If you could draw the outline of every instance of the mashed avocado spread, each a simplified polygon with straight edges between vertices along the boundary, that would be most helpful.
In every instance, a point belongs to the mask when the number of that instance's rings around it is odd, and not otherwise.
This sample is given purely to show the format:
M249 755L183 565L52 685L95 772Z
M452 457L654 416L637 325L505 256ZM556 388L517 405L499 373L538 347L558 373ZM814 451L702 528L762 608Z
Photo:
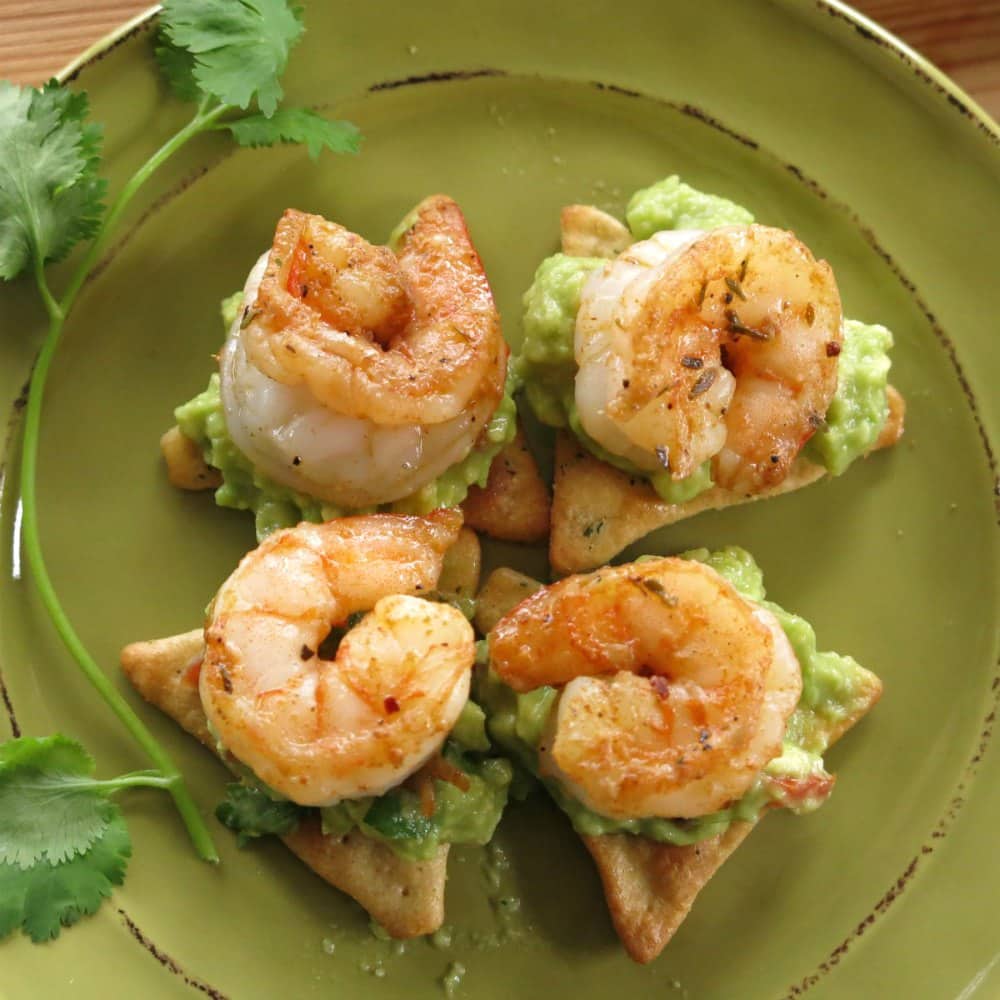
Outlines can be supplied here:
M405 860L424 860L433 856L440 845L449 843L485 845L491 838L505 807L514 769L507 760L483 755L490 749L483 710L474 701L467 702L440 755L450 768L449 780L432 778L433 808L428 816L420 793L404 784L380 796L347 800L320 810L295 805L272 792L249 772L244 773L242 785L230 786L229 798L217 810L220 819L244 840L257 835L290 833L301 820L318 811L324 833L339 837L355 829L364 835L384 843Z
M367 513L374 509L348 510L295 491L262 474L234 444L228 432L221 400L218 373L213 373L205 390L175 410L175 418L182 433L200 447L205 461L221 473L224 482L214 493L218 506L254 511L258 542L279 528L292 526L303 520L319 522L352 513ZM454 507L463 502L471 485L485 486L493 459L516 433L516 410L513 395L517 388L513 370L510 366L502 399L475 448L463 459L416 493L378 508L398 513L423 514L441 507ZM222 318L227 332L242 304L242 293L237 293L221 303Z
M578 419L574 393L575 374L574 331L583 286L589 275L607 262L603 258L572 257L558 253L542 261L524 298L523 343L513 368L522 382L525 398L540 421L554 427L568 427L592 454L630 474L647 478L659 495L672 504L686 502L712 486L709 462L685 480L673 480L668 473L650 475L602 448L585 433ZM888 416L887 387L892 335L885 327L846 319L841 353L838 362L838 388L826 415L825 424L809 441L805 454L836 476L873 446ZM635 193L629 202L625 216L633 237L639 241L665 229L710 229L725 225L748 225L755 220L747 210L723 198L700 192L673 176Z
M713 552L704 549L692 550L681 556L710 565L744 596L774 613L787 636L802 668L803 693L788 723L781 755L770 762L744 797L724 811L693 819L640 818L623 821L607 818L585 807L551 776L540 779L579 833L587 835L629 833L676 845L690 844L723 832L733 821L754 821L768 804L784 805L796 812L810 811L822 803L826 794L809 794L809 781L814 778L818 789L828 780L821 757L841 721L856 715L870 688L870 674L849 656L817 651L815 632L806 621L765 600L762 573L748 552L734 546ZM559 694L553 687L542 687L519 696L484 666L479 667L477 697L488 713L489 734L519 765L538 776L537 748ZM792 781L806 792L789 793Z

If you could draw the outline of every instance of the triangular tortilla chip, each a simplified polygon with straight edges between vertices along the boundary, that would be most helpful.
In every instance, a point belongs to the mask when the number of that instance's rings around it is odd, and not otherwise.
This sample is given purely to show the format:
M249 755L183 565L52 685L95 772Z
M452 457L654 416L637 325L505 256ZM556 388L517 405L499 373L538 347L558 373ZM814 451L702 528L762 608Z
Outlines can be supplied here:
M549 491L540 473L536 462L527 445L523 429L519 421L516 436L493 460L486 488L472 487L463 505L465 524L475 530L505 541L532 543L543 540L549 532L550 512L550 500Z
M655 530L702 512L780 495L808 485L826 474L825 468L799 456L787 476L779 485L750 496L714 487L683 504L669 504L659 497L645 479L630 476L595 458L568 433L562 431L557 438L549 552L550 562L555 573L564 574L588 571L608 562L630 544ZM890 412L885 426L872 451L893 445L902 434L905 408L902 397L891 385L888 392Z
M598 868L614 926L630 957L640 963L647 963L658 956L684 920L700 891L754 827L754 823L739 822L732 825L722 834L693 845L677 847L626 834L582 837ZM831 724L826 734L827 744L831 745L873 707L881 695L882 685L876 676L864 671L864 683L851 715Z
M317 821L309 821L282 838L287 846L325 881L356 899L393 938L407 938L431 933L441 926L444 916L444 899L448 846L444 845L431 860L410 862L400 858L385 845L354 832L338 837L324 836ZM127 646L120 655L124 672L139 693L216 753L218 749L208 730L198 691L198 677L204 650L203 632L198 629L184 634Z
M181 432L178 426L174 425L160 437L160 449L166 465L168 481L177 488L192 491L197 491L217 488L223 481L221 472L205 463L200 446Z

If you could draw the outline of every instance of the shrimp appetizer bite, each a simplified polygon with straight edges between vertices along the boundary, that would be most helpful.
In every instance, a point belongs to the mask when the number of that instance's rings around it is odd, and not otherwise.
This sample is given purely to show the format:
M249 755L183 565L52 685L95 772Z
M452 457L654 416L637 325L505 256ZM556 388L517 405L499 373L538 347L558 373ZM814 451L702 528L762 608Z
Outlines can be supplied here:
M788 492L828 474L839 475L858 457L895 442L903 431L903 401L887 381L891 335L884 327L844 320L834 272L790 232L754 223L748 212L725 200L698 192L672 177L634 195L627 212L629 227L590 206L571 206L563 211L563 252L543 261L525 298L524 342L515 364L530 405L543 422L566 429L558 441L550 558L558 572L572 572L597 566L652 529L700 512Z
M175 411L178 424L161 441L171 481L182 488L215 488L218 504L255 511L258 538L302 520L320 521L353 512L383 509L415 514L460 504L471 485L486 486L493 458L515 436L515 416L507 370L508 354L490 287L458 205L440 194L423 200L404 220L387 246L376 246L332 221L289 209L278 223L272 245L251 270L242 293L223 304L229 332L208 390Z
M457 543L468 555L471 533L462 535L460 512L442 510L425 517L385 514L358 516L276 531L244 558L213 600L204 630L127 647L122 653L122 667L139 692L212 748L241 776L217 814L242 840L273 832L329 882L356 898L393 937L432 933L442 922L448 844L488 842L501 816L513 771L508 761L486 757L485 716L468 695L475 652L472 626L453 604L455 596L475 588L479 559L462 558L463 568L444 570L446 555Z
M830 793L835 781L823 765L823 752L874 705L881 693L880 680L849 657L817 652L814 632L804 620L765 600L761 572L746 551L732 547L712 554L703 549L675 558L646 557L637 562L564 579L525 598L494 625L489 635L489 664L478 695L487 709L491 736L540 779L569 818L598 865L614 924L630 956L641 963L655 959L679 926L700 889L770 807L784 807L800 813L818 808Z

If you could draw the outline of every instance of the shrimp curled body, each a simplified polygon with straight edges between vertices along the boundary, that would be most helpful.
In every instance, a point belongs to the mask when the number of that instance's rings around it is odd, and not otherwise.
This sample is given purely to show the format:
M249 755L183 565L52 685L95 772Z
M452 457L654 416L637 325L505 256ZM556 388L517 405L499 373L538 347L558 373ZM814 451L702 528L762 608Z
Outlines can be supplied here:
M650 817L687 818L710 814L741 798L767 763L780 754L787 721L798 702L802 685L800 666L774 615L744 599L715 571L699 562L662 558L567 578L532 595L498 624L491 636L491 665L500 678L519 693L549 684L561 690L539 748L539 771L557 779L591 810L615 819Z
M419 204L393 250L372 245L345 228L320 217L288 210L278 224L271 250L260 259L246 281L243 311L232 324L221 361L221 391L229 432L239 449L272 478L300 492L353 509L388 502L413 494L471 451L503 396L508 354L490 287L458 206L446 196L434 196Z
M395 515L360 516L278 531L245 557L216 595L205 632L206 652L199 680L201 700L211 727L223 745L273 790L302 805L330 805L345 798L383 794L418 769L441 747L468 698L474 647L471 626L456 608L410 595L435 589L445 552L458 536L462 516L452 511L439 511L424 518ZM333 659L321 658L321 645L333 627L344 625L351 614L369 612L342 640Z
M843 340L840 296L831 270L789 232L759 225L725 227L711 231L665 231L635 245L592 275L583 288L575 335L577 407L584 430L605 448L648 472L668 470L674 479L684 479L710 460L715 483L749 495L782 482L802 447L821 425L837 386L837 360Z

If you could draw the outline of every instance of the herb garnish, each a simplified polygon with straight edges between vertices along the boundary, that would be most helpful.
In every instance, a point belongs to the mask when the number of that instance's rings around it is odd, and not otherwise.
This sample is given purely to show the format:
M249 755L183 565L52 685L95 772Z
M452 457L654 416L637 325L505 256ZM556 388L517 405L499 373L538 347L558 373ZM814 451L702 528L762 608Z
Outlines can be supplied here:
M688 396L693 399L707 391L714 383L717 377L718 371L716 368L710 368L701 372L691 389Z
M93 765L82 748L63 737L14 740L0 746L0 937L21 925L36 940L57 935L59 927L95 910L112 885L121 882L130 845L121 815L105 796L119 788L142 785L165 789L172 797L200 857L218 861L208 829L175 764L85 648L62 607L47 571L39 536L36 489L38 444L45 382L66 321L82 287L107 248L118 221L138 191L171 156L199 134L226 129L244 147L303 142L312 158L322 151L356 152L360 137L356 127L303 108L278 108L283 95L280 82L290 50L303 32L299 9L282 0L166 0L160 13L156 52L159 65L176 97L197 105L193 117L137 170L106 209L107 183L99 176L102 127L88 120L88 99L54 80L37 90L0 81L0 278L10 280L27 271L34 276L50 322L32 373L24 425L21 467L22 543L30 575L55 628L85 676L156 767L102 783L88 777ZM89 241L63 289L52 290L44 268Z
M748 326L741 322L739 317L735 310L727 309L724 315L729 325L728 332L735 336L744 335L758 341L767 341L771 339L769 334Z
M725 284L733 294L743 301L747 300L744 292L739 281L730 277L725 277Z
M667 593L662 583L658 580L652 577L646 577L636 576L628 578L630 582L645 592L657 598L667 606L671 608L676 608L679 603L679 599L676 595Z
M155 771L139 771L108 780L93 779L94 762L78 742L59 735L40 739L24 737L0 745L0 939L19 927L36 942L55 938L62 927L96 911L115 885L121 884L131 852L131 840L119 808L109 798L114 792L131 787L167 788L171 778Z

